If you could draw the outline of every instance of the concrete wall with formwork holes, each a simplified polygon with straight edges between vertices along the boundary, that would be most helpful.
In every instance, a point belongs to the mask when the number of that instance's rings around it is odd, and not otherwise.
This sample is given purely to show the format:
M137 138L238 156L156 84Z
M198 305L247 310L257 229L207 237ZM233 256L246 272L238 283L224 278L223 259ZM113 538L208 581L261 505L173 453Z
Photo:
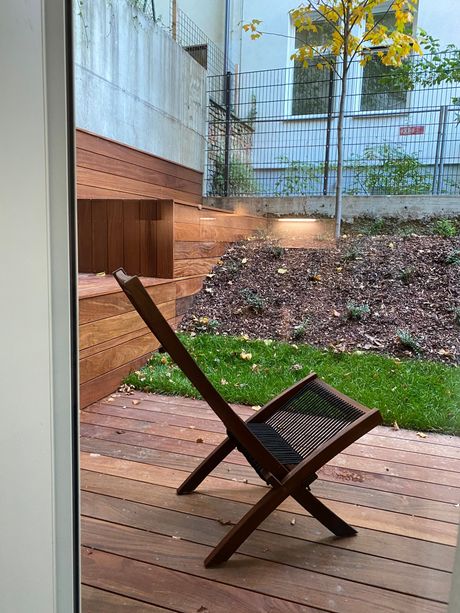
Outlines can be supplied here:
M194 59L175 42L164 28L155 24L125 0L110 2L103 0L83 1L74 17L75 63L75 107L77 127L93 132L200 171L204 170L206 92L206 72Z
M343 203L343 214L346 221L358 217L414 219L423 219L437 217L455 217L460 216L460 196L344 196ZM217 206L236 210L243 209L249 213L272 216L313 216L317 215L329 217L334 216L335 202L335 196L307 196L303 197L253 197L241 198L235 197L225 198L209 197L204 199L204 203L211 206Z

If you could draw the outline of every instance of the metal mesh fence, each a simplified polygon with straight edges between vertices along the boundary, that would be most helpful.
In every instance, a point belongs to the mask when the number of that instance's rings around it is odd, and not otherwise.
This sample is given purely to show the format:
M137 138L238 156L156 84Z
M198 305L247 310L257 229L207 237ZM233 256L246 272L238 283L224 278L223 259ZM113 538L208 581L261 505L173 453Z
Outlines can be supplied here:
M334 193L337 173L337 129L340 83L329 70L320 71L316 66L305 68L295 65L289 68L209 77L208 141L207 162L207 194L222 196L286 196L325 195ZM409 86L396 81L390 69L373 60L364 68L357 62L352 66L349 77L344 126L344 192L357 195L460 194L460 84L455 82L423 87L412 82Z

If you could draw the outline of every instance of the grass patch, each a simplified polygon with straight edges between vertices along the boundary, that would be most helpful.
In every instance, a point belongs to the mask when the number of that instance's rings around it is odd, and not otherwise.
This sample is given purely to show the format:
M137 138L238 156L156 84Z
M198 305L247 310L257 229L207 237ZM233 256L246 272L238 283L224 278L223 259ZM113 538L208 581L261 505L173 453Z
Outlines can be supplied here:
M180 333L180 338L226 401L251 405L262 405L286 388L313 371L334 387L367 406L379 408L386 424L391 425L396 421L400 427L418 430L460 434L460 370L456 367L417 359L400 360L370 353L335 353L306 345L294 346L287 343L202 334L193 337ZM199 398L201 396L166 354L154 354L145 368L129 375L124 381L140 390Z

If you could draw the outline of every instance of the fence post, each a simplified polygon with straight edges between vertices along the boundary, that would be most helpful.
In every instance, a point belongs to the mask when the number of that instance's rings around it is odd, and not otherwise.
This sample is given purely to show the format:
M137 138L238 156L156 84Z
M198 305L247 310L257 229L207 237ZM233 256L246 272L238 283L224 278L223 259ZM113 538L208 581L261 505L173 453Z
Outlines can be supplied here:
M230 159L231 137L231 72L227 70L225 77L225 138L224 161L224 195L225 197L229 196L230 190Z
M443 155L444 145L443 147L444 136L443 134L445 126L446 106L440 106L439 113L438 129L436 147L435 156L433 177L432 188L432 194L436 194L439 193L439 188L441 159L441 155ZM442 154L440 153L442 148Z
M172 0L171 7L171 27L172 37L175 41L177 38L177 0Z
M446 131L448 112L448 106L443 106L443 111L442 128L440 148L439 155L439 165L437 183L437 193L438 195L442 193L443 184L444 164L445 147L446 135Z
M325 148L324 174L323 189L323 195L327 195L328 193L329 172L330 152L330 143L332 122L333 102L333 92L334 76L331 68L329 72L328 106L327 115L326 141Z

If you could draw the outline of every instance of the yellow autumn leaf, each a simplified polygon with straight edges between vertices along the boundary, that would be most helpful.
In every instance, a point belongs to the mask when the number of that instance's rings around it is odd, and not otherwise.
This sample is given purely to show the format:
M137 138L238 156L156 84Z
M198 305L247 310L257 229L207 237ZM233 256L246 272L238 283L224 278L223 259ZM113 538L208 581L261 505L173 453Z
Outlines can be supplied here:
M279 268L277 271L278 274L284 274L288 272L286 268Z
M241 351L243 352L240 353L240 357L242 360L249 361L252 359L252 353L248 352Z

